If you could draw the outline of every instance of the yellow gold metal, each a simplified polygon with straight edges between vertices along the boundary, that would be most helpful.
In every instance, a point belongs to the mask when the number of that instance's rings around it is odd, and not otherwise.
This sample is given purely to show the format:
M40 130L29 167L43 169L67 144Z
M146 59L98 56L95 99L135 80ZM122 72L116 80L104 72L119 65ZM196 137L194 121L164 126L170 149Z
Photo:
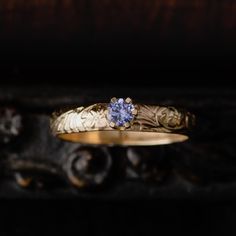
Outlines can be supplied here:
M132 112L133 115L137 115L138 112L137 109L134 109Z
M114 122L110 122L110 126L113 127L115 127L115 123Z
M79 142L85 144L126 145L153 145L168 144L178 142L182 142L188 139L188 133L189 131L195 123L195 116L188 112L177 109L173 107L155 106L151 105L135 104L135 110L133 111L134 117L131 123L127 122L123 127L115 127L115 123L109 121L107 116L108 104L106 103L98 103L100 104L95 104L88 107L81 107L62 113L53 113L51 120L51 129L53 134L66 141ZM116 101L116 98L112 98L111 101Z
M113 103L114 103L118 100L116 99L118 98L115 97L111 98L110 102L111 101Z
M128 97L125 99L126 104L127 103L132 103L132 99Z
M77 133L63 133L58 135L58 137L64 140L74 142L78 142L84 144L91 144L98 145L102 144L111 145L117 144L115 145L130 146L128 145L136 146L143 145L141 146L160 145L169 144L177 142L182 142L187 140L189 136L182 134L166 133L148 132L144 132L128 131L126 130L122 131L117 130L113 131L93 131Z
M130 123L128 122L124 124L125 128L126 128L130 127Z

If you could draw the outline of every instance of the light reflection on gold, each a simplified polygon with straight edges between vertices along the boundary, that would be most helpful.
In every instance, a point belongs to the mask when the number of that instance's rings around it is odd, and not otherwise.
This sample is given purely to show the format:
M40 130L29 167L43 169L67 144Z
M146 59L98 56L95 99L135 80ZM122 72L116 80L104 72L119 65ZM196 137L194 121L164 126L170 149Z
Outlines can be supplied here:
M94 131L84 132L59 134L58 137L64 140L81 143L88 144L102 144L107 145L111 144L122 145L128 146L126 145L160 145L173 143L178 142L182 142L188 139L188 136L182 134L168 133L146 132L124 131L119 131Z

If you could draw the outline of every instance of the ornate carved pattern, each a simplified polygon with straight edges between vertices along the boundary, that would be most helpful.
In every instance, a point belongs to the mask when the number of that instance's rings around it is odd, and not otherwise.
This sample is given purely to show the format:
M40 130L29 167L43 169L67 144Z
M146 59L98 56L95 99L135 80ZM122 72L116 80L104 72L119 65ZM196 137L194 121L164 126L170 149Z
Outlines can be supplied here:
M184 116L185 116L184 113L181 112L176 109L177 108L172 107L164 108L166 107L161 107L159 112L160 114L161 115L157 114L157 118L160 124L167 129L174 130L178 130L182 129L186 127Z
M107 115L107 110L105 105L103 104L95 104L86 108L82 107L77 108L73 110L71 110L56 117L57 114L54 114L52 119L51 122L51 127L53 131L55 134L63 132L70 133L75 132L79 132L110 128L106 115Z
M235 126L230 130L224 125L235 119L235 92L223 99L224 103L220 102L222 98L218 98L219 93L207 91L207 96L198 95L200 105L196 106L195 99L191 100L189 93L184 95L184 100L177 101L198 114L199 124L192 137L188 142L174 145L149 147L116 147L84 146L77 143L64 142L52 136L49 127L49 117L55 106L59 107L72 104L61 103L68 97L63 97L64 89L59 93L62 100L58 101L51 92L53 88L48 95L45 100L37 99L28 100L25 106L23 100L20 107L16 103L15 107L6 105L2 107L1 120L2 128L6 120L13 121L15 116L21 117L23 130L18 132L16 139L9 139L8 145L1 145L0 154L0 179L2 191L0 195L5 197L10 195L25 196L71 196L111 198L128 197L133 198L137 197L170 198L204 196L208 195L214 185L214 197L218 191L220 199L223 195L222 182L227 188L235 188L236 175L235 146ZM169 122L168 128L175 128L184 124L188 127L191 123L191 116L181 112L183 116L178 116L179 112L168 108L144 106L138 114L139 121L152 128L165 129L164 125ZM103 111L103 107L95 106L91 110L97 114L98 109ZM157 91L153 90L153 99L149 101L159 100L155 95ZM72 98L73 103L86 100L84 98L80 100ZM134 123L132 127L140 128L139 123ZM12 111L11 115L6 116L8 109ZM4 136L8 136L8 132L0 132ZM169 92L160 90L164 96ZM24 99L25 89L20 96ZM145 114L149 114L148 118L142 118ZM210 100L205 101L205 97L209 96ZM36 93L37 88L31 93ZM14 89L12 94L17 94ZM94 195L94 190L99 191ZM62 113L55 115L59 117ZM1 94L6 90L2 89ZM76 89L75 94L79 94ZM171 104L175 100L170 100ZM43 108L40 104L45 104ZM76 112L80 113L82 109Z
M190 115L180 111L173 107L166 107L143 105L136 105L136 109L138 110L138 113L130 127L126 130L145 131L167 132L180 131L186 131L188 127L188 121L194 118ZM102 103L100 104L95 104L85 108L83 107L78 108L59 115L59 116L54 115L51 121L51 127L54 134L65 133L99 130L112 130L107 119L107 103Z

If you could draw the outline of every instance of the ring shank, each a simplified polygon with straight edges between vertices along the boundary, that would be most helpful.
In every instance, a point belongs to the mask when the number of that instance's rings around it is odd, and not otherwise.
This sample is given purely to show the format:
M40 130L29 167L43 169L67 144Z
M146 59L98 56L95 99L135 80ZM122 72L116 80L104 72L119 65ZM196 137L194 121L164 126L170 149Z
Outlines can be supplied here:
M148 132L126 131L121 131L113 130L106 131L100 130L98 131L90 131L84 132L66 133L58 134L58 137L64 140L68 141L77 142L85 144L93 144L95 145L100 144L109 145L113 144L126 146L127 145L131 145L135 146L140 145L160 145L169 144L177 142L182 142L188 139L188 136L184 134L170 133Z

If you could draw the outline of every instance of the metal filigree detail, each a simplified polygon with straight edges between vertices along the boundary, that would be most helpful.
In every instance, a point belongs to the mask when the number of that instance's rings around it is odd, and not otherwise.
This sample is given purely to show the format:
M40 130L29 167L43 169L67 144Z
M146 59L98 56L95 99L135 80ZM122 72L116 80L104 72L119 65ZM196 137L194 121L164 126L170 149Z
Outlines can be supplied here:
M184 131L188 129L190 123L193 123L194 116L189 113L186 113L177 109L173 107L165 107L159 106L147 105L135 104L135 110L137 110L137 114L134 119L131 126L126 129L132 131L149 131L169 133L171 132ZM115 128L111 126L107 117L107 110L108 104L104 103L98 103L85 108L81 107L71 110L58 116L54 115L51 121L51 127L54 134L80 132L86 131L105 130L112 130Z
M171 130L177 130L182 129L185 127L184 118L184 113L177 110L176 108L172 107L167 107L169 108L162 107L161 109L160 107L160 112L158 112L162 114L159 115L160 114L156 114L158 115L156 119L159 121L159 125L160 124L164 127Z
M56 120L52 119L51 122L51 127L53 131L54 135L55 134L63 132L70 133L75 132L79 132L103 129L110 129L110 126L107 119L107 106L103 104L95 104L86 108L82 107L77 108L73 110L71 110L59 116Z
M180 130L186 128L185 119L185 113L183 112L178 111L176 108L172 107L148 106L150 105L139 105L138 111L139 110L137 118L135 123L139 130L147 131L166 132L171 132L175 130Z

